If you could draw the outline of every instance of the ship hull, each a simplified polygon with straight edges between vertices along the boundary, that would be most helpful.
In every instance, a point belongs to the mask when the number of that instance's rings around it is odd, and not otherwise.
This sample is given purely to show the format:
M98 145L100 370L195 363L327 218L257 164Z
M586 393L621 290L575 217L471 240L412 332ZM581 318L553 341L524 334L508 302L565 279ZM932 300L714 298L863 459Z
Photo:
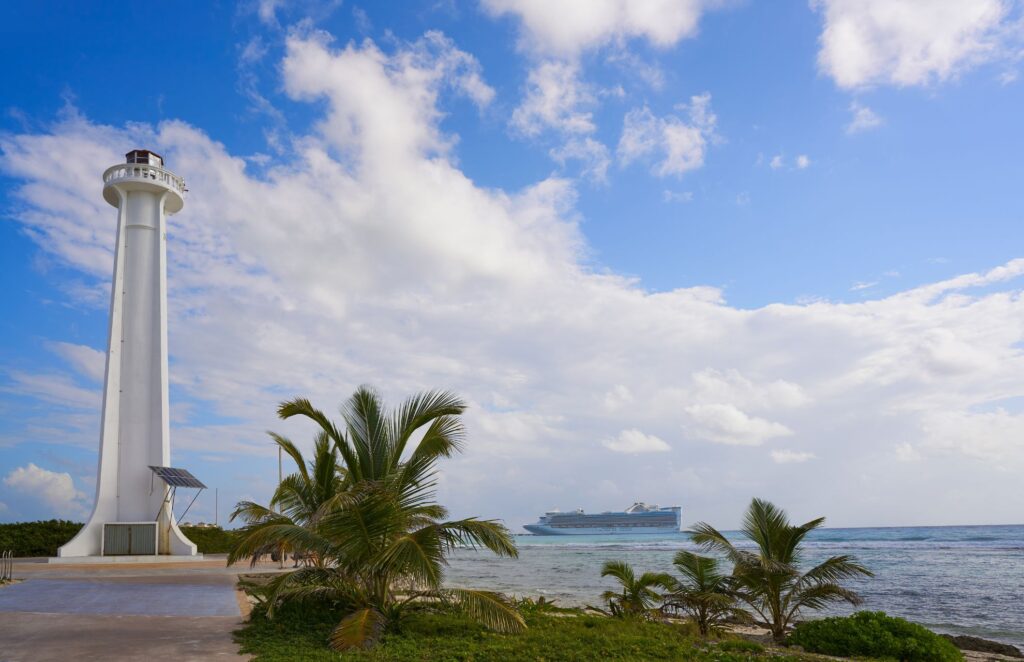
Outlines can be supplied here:
M679 528L654 526L648 527L633 526L627 527L603 527L599 526L591 527L567 528L554 527L538 524L524 525L524 529L535 535L615 535L638 534L676 534L680 532Z

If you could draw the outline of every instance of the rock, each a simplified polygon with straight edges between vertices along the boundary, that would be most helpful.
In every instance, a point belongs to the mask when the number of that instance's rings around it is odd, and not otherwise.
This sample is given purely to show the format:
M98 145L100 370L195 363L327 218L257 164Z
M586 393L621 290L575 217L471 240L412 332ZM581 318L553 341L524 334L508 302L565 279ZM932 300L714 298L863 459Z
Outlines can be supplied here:
M967 635L953 636L955 635L942 634L941 636L949 640L958 648L962 650L973 651L998 654L1013 658L1024 659L1024 653L1014 646Z

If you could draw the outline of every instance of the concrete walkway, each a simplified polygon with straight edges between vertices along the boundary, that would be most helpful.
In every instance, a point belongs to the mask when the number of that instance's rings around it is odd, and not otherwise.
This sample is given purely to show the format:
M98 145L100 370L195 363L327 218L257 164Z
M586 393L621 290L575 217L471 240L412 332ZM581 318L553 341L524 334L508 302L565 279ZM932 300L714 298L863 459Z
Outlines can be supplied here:
M125 661L243 659L231 635L243 621L244 600L235 589L238 573L250 572L248 565L226 568L223 559L213 558L209 562L182 564L65 566L20 562L15 564L15 584L0 588L0 662L37 662L77 660ZM269 565L256 571L272 571L277 564Z

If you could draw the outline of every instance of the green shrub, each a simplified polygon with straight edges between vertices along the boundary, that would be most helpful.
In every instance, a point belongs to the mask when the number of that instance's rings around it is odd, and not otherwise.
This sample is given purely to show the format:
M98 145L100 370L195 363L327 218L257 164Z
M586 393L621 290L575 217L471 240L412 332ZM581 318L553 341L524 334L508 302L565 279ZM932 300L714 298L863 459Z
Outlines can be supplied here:
M51 557L56 556L58 548L72 539L84 524L63 520L42 521L0 524L0 551L12 550L15 557ZM218 527L181 527L184 534L198 546L199 553L228 553L236 541L236 532L226 531Z
M188 539L197 545L199 553L208 554L229 553L237 542L237 533L231 529L226 531L219 527L181 527L182 531Z
M788 643L803 647L806 651L837 656L859 656L877 658L890 658L908 662L957 662L964 659L958 649L951 643L920 625L879 612L862 611L848 617L834 617L805 622L798 625L788 639Z
M64 520L49 520L45 521L0 524L0 551L12 550L15 557L56 556L57 548L65 544L80 530L83 524Z

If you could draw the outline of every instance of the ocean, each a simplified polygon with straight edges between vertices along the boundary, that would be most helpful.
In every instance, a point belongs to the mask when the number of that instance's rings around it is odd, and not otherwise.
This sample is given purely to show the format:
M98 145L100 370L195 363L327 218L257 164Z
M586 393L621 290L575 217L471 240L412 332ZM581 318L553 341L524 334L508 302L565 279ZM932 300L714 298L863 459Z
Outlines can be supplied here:
M856 609L883 611L924 625L938 632L971 635L1024 647L1024 525L1020 526L974 526L826 529L811 532L804 547L807 567L831 555L853 554L876 575L848 584L862 595L865 603ZM601 536L515 536L520 553L519 559L499 559L485 551L459 550L452 555L446 577L448 585L495 590L518 596L544 596L563 606L599 605L599 594L615 584L600 577L600 568L606 560L617 559L630 563L639 571L672 571L672 558L678 549L697 550L685 534ZM846 614L855 610L842 605L822 615ZM742 547L742 539L737 532L725 532L728 537Z

